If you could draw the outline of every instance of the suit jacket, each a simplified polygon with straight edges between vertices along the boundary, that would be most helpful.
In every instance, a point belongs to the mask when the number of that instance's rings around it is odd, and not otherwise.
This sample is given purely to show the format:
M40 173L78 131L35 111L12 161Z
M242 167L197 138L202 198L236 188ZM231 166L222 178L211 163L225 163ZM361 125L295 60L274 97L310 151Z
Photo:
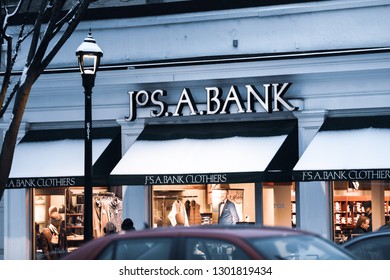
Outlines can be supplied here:
M225 200L227 201L223 204L221 202L218 206L219 215L218 218L218 224L235 224L239 221L239 217L236 210L235 204L229 200ZM221 207L223 207L222 212L221 214Z

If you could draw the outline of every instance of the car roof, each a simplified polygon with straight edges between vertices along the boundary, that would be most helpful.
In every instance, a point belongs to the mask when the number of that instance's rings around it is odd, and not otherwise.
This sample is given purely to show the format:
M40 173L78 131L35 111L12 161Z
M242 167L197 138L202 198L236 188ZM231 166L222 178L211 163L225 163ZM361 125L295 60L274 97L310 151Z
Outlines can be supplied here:
M176 227L164 227L125 232L126 233L108 235L101 238L97 238L86 243L80 246L81 247L62 259L72 258L79 259L84 259L88 257L87 252L95 251L97 254L97 248L102 248L114 241L131 238L142 238L165 237L183 237L187 236L208 238L223 239L227 241L237 242L244 238L262 237L306 235L317 236L316 234L284 227L265 227L267 226L241 225L223 226L217 225L204 225L206 226ZM87 250L79 250L84 247Z
M206 233L213 234L211 233L222 234L228 232L230 233L228 234L233 236L248 237L269 236L291 234L294 235L299 234L303 234L303 231L295 230L285 227L274 227L246 225L205 225L201 226L194 226L188 227L184 226L174 227L162 227L151 229L147 229L136 232L143 235L146 234L156 235L165 234L171 234L186 233L190 232L192 234L198 233L202 234ZM131 232L133 235L135 232Z
M312 234L306 232L295 230L289 228L277 227L240 226L240 225L225 226L215 225L208 225L206 226L195 226L187 227L183 226L175 227L164 227L127 232L124 234L115 235L112 239L120 239L130 235L132 238L143 237L165 236L167 237L180 236L184 236L188 235L193 236L203 236L207 235L211 238L221 238L222 236L227 239L232 238L244 238L278 236L306 234Z

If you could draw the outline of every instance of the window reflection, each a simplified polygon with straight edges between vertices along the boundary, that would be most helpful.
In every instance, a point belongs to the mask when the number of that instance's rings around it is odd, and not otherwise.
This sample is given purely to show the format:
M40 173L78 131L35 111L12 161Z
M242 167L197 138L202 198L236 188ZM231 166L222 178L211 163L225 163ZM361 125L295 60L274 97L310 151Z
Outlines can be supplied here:
M98 259L103 260L167 260L171 259L173 239L165 238L156 238L152 239L148 238L149 239L130 239L120 240L106 248L103 252Z
M186 242L185 253L185 259L188 260L246 260L250 259L239 247L234 244L228 242L215 239L193 238L188 238Z

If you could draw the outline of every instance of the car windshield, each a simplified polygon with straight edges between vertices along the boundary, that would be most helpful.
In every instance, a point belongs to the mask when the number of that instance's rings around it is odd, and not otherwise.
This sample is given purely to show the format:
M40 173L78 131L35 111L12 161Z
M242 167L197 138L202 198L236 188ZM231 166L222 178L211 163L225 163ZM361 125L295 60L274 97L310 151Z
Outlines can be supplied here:
M296 235L294 236L283 236L263 238L252 238L247 240L266 258L273 260L281 259L290 260L331 260L352 259L349 255L341 250L337 247L321 239L314 236L308 236Z

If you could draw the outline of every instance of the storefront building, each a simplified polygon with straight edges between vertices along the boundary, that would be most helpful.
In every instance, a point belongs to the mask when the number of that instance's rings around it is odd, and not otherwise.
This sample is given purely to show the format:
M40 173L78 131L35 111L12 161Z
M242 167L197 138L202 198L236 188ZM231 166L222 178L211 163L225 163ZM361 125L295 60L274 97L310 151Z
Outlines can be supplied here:
M371 202L373 231L385 223L389 213L390 189L390 148L386 144L390 139L390 43L388 39L390 1L370 1L282 1L277 5L258 6L254 4L226 9L212 7L199 11L143 16L124 15L120 12L115 19L98 17L82 22L46 73L34 85L26 110L9 182L1 204L2 218L4 222L4 259L35 259L40 257L36 236L47 225L50 207L55 205L65 221L67 249L72 251L81 244L83 237L83 143L82 132L84 111L83 92L75 51L90 30L104 53L93 91L94 211L94 237L100 237L106 220L115 221L118 226L123 218L132 217L136 228L217 223L220 190L226 188L239 213L240 223L292 227L312 231L339 243ZM8 124L5 118L1 126L4 132ZM184 216L176 216L184 209Z

